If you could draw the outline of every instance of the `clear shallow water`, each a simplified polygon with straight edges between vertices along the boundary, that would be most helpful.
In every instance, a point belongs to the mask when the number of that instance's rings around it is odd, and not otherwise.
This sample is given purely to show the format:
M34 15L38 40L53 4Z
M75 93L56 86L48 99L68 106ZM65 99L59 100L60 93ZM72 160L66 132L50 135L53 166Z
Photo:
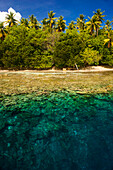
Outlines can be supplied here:
M44 75L38 74L32 74L30 71L27 75L26 72L25 72L18 74L15 72L13 73L8 72L4 73L1 73L0 76L0 94L4 94L8 95L9 94L13 95L15 94L30 93L34 92L41 93L45 91L54 91L54 90L58 91L66 89L69 91L77 91L81 93L108 93L112 91L113 91L113 72L106 72L86 73L77 73L73 74L73 72L68 73L56 74L49 73L44 73ZM38 73L34 71L33 73Z
M0 165L0 169L3 170L60 170L113 170L113 93L106 94L84 95L80 95L72 92L66 91L54 91L50 93L39 95L37 93L14 95L8 95L10 96L2 95L0 97Z

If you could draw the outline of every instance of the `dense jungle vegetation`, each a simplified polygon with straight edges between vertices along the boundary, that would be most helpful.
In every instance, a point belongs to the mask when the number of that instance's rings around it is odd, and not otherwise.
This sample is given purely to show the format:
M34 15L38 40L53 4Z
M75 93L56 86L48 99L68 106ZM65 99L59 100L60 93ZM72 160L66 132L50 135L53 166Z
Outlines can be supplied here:
M93 12L93 16L85 19L85 17L82 13L75 21L71 21L67 27L66 22L62 15L58 18L55 17L55 13L51 10L48 14L48 18L44 18L40 24L34 15L30 15L28 19L22 18L20 22L15 19L13 13L7 14L6 21L5 23L0 23L0 68L4 69L46 69L54 67L58 69L67 68L77 68L93 65L102 65L113 66L113 36L112 21L106 20L106 22L104 18L105 16L101 10L102 9L97 9L96 12Z

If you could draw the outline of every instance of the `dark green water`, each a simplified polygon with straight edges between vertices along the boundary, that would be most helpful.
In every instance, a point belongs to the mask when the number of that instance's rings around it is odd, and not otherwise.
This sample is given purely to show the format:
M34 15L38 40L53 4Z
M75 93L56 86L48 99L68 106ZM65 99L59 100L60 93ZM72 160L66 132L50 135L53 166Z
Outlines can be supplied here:
M113 170L113 93L106 94L86 95L78 95L78 94L66 91L57 92L53 92L38 96L36 93L7 96L3 95L0 96L0 165L0 170Z

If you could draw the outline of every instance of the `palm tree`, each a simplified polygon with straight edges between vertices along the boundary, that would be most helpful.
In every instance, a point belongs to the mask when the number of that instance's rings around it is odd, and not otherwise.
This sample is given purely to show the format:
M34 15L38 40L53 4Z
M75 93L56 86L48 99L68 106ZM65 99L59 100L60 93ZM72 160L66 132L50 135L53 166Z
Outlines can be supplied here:
M66 21L62 19L65 17L60 16L57 21L57 24L56 22L58 32L60 32L65 31L66 25L66 23L65 25Z
M41 21L42 23L42 28L44 31L47 27L47 23L48 25L47 20L47 18L45 18Z
M100 27L101 22L97 20L97 16L95 15L93 15L92 18L88 17L89 19L88 23L87 21L86 24L87 28L91 34L91 36L94 32L94 31L98 30L96 29Z
M7 33L6 28L5 30L4 23L2 21L0 24L0 37L2 41L3 41Z
M34 18L35 18L33 14L30 16L29 17L29 24L32 29L34 26Z
M34 18L35 18L33 14L30 16L29 15L29 19L32 24L34 20Z
M113 21L111 21L107 20L105 23L105 27L108 32L112 29L111 24Z
M86 17L82 14L81 13L79 18L77 18L77 29L78 27L80 31L85 29L85 23L86 19L83 18Z
M69 26L67 26L69 30L73 30L76 26L75 21L71 21L71 23L69 23Z
M52 12L54 11L50 11L49 13L48 11L48 19L46 20L50 29L51 34L52 33L52 29L55 24L55 20L58 19L54 17L55 15L56 14Z
M31 28L35 28L36 29L40 28L40 25L36 18L37 17L34 17L33 13L30 17L29 15L29 24Z
M29 27L29 24L28 19L22 18L20 22L22 26L23 24L25 27Z
M105 27L107 35L107 39L104 40L106 45L107 42L108 44L108 48L112 47L111 46L111 32L112 28L111 24L113 21L110 21L108 20L104 23L106 24Z
M36 16L34 19L34 27L35 29L39 29L41 24L37 21Z
M13 27L12 26L17 24L17 20L13 17L15 17L14 13L10 12L10 14L7 14L6 19L7 21L5 22L9 24L9 27Z
M96 17L97 17L97 21L101 22L99 23L101 24L98 23L98 25L97 23L98 27L96 27L96 33L98 37L98 33L99 25L102 24L102 21L105 21L105 19L102 19L107 15L101 15L106 11L101 12L101 9L97 9L96 12L93 12Z
M101 9L97 9L96 12L92 12L97 16L98 20L102 22L103 21L105 21L105 19L102 19L107 15L101 15L106 11L101 12Z

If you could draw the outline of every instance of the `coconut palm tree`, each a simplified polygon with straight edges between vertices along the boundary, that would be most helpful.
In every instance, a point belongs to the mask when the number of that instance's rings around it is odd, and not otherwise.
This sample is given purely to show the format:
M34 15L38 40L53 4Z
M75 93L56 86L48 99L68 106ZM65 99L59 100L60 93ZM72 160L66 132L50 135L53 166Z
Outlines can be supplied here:
M97 26L98 24L98 27L96 27L96 33L98 37L98 30L101 23L102 25L102 21L105 21L105 19L102 19L107 15L101 15L106 11L101 12L101 9L97 9L96 12L93 12L96 17L97 17L97 21L101 22L100 23L100 25L98 22Z
M98 20L102 22L103 21L105 21L105 19L102 19L107 15L101 15L106 11L101 12L101 9L97 9L96 12L92 12L97 16Z
M48 12L48 19L46 20L48 25L50 29L51 34L52 33L52 29L54 25L55 27L55 23L57 18L53 16L55 16L55 12L54 14L53 11L49 11L51 12Z
M29 19L32 24L34 20L34 18L35 18L33 14L30 16L29 15Z
M76 26L75 21L71 21L71 23L69 23L69 26L67 26L69 30L74 30L72 29L76 28Z
M57 21L56 23L58 32L60 32L65 31L66 25L66 23L65 25L66 21L62 19L65 17L60 16Z
M41 24L37 21L37 20L35 16L34 20L33 24L34 23L33 27L36 29L39 29Z
M97 16L95 15L93 15L92 18L88 17L89 19L88 23L87 21L86 23L87 31L88 29L91 35L97 30L98 27L99 29L101 22L97 20Z
M29 25L32 29L34 26L34 18L35 18L33 14L30 16L29 17Z
M13 17L15 17L14 13L10 12L10 14L7 14L6 19L6 23L10 24L9 25L9 27L13 27L12 26L17 24L17 20Z
M107 35L107 39L104 40L105 44L108 43L108 48L112 47L111 46L111 38L112 26L111 25L113 21L111 21L107 20L105 23L105 28Z
M29 15L29 25L31 28L35 28L36 29L40 28L40 25L36 18L37 17L34 17L33 13L30 17Z
M6 28L5 30L4 23L2 21L0 24L0 37L2 41L3 41L7 33Z
M86 19L83 19L86 17L82 14L81 13L78 19L77 17L77 29L78 27L80 31L84 30L85 28L85 23Z
M105 23L105 27L108 32L110 32L108 31L112 29L111 24L113 21L111 21L107 20Z
M47 27L48 23L47 22L47 18L45 18L41 21L42 25L42 29L45 30Z
M28 19L22 18L20 22L20 24L26 26L24 27L29 27L29 24Z

